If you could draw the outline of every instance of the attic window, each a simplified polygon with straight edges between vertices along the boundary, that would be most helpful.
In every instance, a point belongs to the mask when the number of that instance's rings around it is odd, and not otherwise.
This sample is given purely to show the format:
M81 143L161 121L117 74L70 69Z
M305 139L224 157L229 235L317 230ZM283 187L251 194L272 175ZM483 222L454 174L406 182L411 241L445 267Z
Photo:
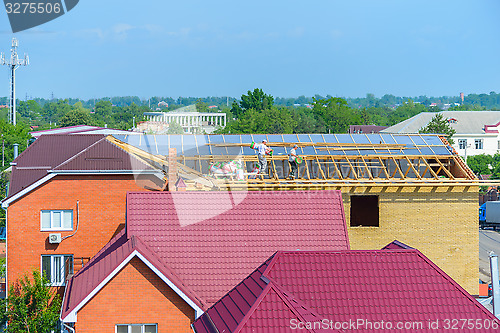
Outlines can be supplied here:
M350 197L350 227L356 227L360 226L363 227L379 227L379 197L375 195L354 195Z

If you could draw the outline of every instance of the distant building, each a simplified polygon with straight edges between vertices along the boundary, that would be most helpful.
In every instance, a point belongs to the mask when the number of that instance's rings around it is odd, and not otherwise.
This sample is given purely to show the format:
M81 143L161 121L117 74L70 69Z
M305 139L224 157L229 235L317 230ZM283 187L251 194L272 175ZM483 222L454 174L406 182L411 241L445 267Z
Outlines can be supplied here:
M197 112L195 104L169 112L145 112L144 115L149 122L141 125L146 128L146 132L155 130L152 128L158 126L158 123L165 124L169 124L174 122L180 125L184 130L185 135L195 133L198 128L203 132L210 134L218 127L226 127L226 113L204 112Z
M481 154L495 155L493 154L500 152L500 111L441 111L440 114L447 119L449 124L457 133L452 137L454 141L453 147L462 157ZM426 126L437 113L435 112L424 112L381 131L381 133L388 133L409 134L418 133L420 129Z
M378 133L382 130L387 128L387 126L366 125L365 125L351 125L349 126L349 130L348 134L349 133L355 134L353 133L362 134Z

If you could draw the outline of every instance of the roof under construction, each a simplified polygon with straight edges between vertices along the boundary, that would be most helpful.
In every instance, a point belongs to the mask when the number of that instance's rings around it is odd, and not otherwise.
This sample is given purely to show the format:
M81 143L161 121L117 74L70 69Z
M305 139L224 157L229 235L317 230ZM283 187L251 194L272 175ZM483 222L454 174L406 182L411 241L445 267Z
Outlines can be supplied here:
M406 135L380 133L376 134L291 134L205 135L123 135L107 136L109 140L129 152L160 165L165 169L168 165L167 157L170 149L175 148L178 174L189 182L198 180L205 185L209 183L220 189L247 187L265 188L279 186L291 187L371 185L392 186L480 185L480 182L448 143L445 138L437 135L418 134ZM272 156L267 156L269 173L264 176L257 175L254 170L258 160L256 151L250 147L252 142L259 143L265 139L274 152ZM289 172L288 154L295 144L299 146L297 153L304 160L299 166L299 179L287 180Z

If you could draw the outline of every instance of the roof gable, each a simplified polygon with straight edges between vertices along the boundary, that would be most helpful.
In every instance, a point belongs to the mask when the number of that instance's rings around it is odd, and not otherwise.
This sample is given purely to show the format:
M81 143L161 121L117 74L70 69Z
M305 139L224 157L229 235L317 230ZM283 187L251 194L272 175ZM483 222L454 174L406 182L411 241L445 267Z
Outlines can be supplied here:
M253 270L260 263L277 250L337 250L349 248L348 239L340 191L253 191L249 192L149 192L127 193L127 226L129 235L138 235L170 267L174 270L185 283L193 288L200 297L209 304L213 304Z
M128 239L125 229L118 234L107 244L76 274L68 281L66 288L62 307L61 316L62 320L68 322L72 322L76 321L76 315L80 308L84 306L94 295L106 285L108 281L120 271L132 258L136 256L140 259L159 276L177 293L195 309L195 311L201 314L201 309L204 305L196 294L181 281L177 275L156 256L139 238L134 236Z

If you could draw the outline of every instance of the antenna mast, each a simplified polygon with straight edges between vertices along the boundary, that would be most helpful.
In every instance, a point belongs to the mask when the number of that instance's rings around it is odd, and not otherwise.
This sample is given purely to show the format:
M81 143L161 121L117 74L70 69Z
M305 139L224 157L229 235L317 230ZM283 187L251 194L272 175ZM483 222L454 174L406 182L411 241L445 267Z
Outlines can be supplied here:
M13 37L12 41L11 56L10 60L6 60L4 54L0 52L0 64L9 66L11 72L10 83L10 99L9 118L9 122L15 126L16 124L16 108L15 85L15 70L20 66L25 66L29 65L29 57L25 54L23 59L19 59L17 51L18 43L17 39Z

